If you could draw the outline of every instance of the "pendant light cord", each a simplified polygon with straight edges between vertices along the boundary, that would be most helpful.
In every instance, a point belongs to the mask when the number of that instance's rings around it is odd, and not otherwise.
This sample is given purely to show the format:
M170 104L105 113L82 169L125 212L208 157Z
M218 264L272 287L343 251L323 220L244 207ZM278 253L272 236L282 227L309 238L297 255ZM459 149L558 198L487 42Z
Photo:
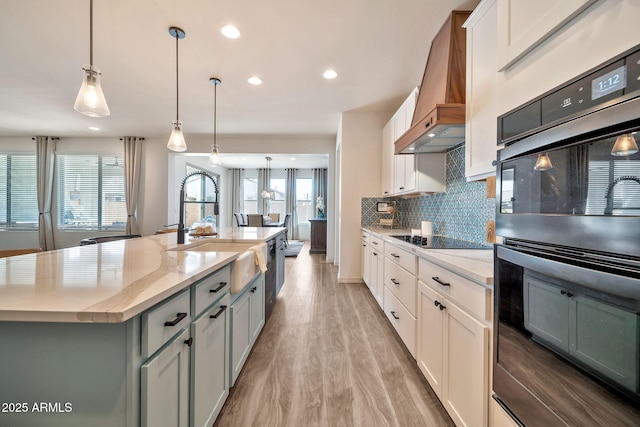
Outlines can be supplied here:
M179 74L178 61L178 47L179 35L177 31L175 36L176 40L176 121L179 121L179 77L178 72Z
M217 86L218 84L214 82L214 146L216 149L218 148L216 139L217 129Z
M91 73L93 70L93 0L90 0L90 62L90 67Z

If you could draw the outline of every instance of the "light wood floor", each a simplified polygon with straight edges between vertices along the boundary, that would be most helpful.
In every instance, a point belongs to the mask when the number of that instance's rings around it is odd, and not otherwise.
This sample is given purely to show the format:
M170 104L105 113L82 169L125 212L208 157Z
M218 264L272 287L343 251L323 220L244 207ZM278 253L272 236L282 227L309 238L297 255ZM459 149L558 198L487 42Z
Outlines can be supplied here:
M337 267L324 262L324 255L308 255L308 241L297 258L286 258L286 281L273 312L255 345L217 421L215 426L289 426L293 427L332 426L450 426L454 425L420 373L413 359L403 347L367 288L364 284L337 284Z

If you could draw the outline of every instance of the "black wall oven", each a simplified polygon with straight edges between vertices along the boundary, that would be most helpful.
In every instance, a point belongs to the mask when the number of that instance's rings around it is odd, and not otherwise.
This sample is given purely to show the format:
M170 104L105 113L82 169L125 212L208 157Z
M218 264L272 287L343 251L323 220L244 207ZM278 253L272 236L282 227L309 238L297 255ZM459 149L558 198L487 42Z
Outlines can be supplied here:
M498 155L496 234L503 237L503 243L495 246L494 398L521 423L527 426L584 425L640 426L640 156L637 145L640 128L640 50L639 46L498 118L500 141L506 146Z

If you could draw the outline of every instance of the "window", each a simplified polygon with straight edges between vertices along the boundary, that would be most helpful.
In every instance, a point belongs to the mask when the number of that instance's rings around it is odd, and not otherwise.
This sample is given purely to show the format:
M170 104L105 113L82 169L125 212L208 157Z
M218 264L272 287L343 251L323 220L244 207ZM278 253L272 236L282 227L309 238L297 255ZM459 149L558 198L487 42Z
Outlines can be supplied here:
M215 187L209 178L202 175L196 175L187 180L185 184L185 201L198 201L215 202ZM200 222L212 222L217 223L219 217L214 214L214 204L185 203L185 226L190 227L193 223ZM196 171L202 171L202 169L191 165L186 165L186 173L189 174ZM219 177L216 173L207 172L215 179L215 184L219 186Z
M36 155L0 155L0 227L5 228L37 227L39 214L37 200L36 161Z
M258 202L257 204L258 196L258 187L257 178L244 178L244 200L243 213L250 214L258 214Z
M58 228L74 229L124 230L127 217L124 184L124 172L122 160L115 156L79 155L57 155L58 188Z
M296 207L299 222L307 222L311 218L315 218L315 207L311 200L312 196L312 178L296 178Z
M269 200L268 208L270 213L279 213L283 219L286 212L285 200L286 196L285 178L270 178L270 184L269 189L274 191L275 194L273 199Z

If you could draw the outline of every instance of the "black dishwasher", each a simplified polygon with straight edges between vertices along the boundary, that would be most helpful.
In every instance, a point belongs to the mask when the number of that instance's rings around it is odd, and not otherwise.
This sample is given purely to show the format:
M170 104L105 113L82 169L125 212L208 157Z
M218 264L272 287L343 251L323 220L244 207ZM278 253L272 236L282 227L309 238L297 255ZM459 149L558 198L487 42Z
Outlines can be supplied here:
M277 259L276 239L273 239L267 242L268 247L267 262L267 270L265 274L265 323L270 316L276 302L276 281Z

